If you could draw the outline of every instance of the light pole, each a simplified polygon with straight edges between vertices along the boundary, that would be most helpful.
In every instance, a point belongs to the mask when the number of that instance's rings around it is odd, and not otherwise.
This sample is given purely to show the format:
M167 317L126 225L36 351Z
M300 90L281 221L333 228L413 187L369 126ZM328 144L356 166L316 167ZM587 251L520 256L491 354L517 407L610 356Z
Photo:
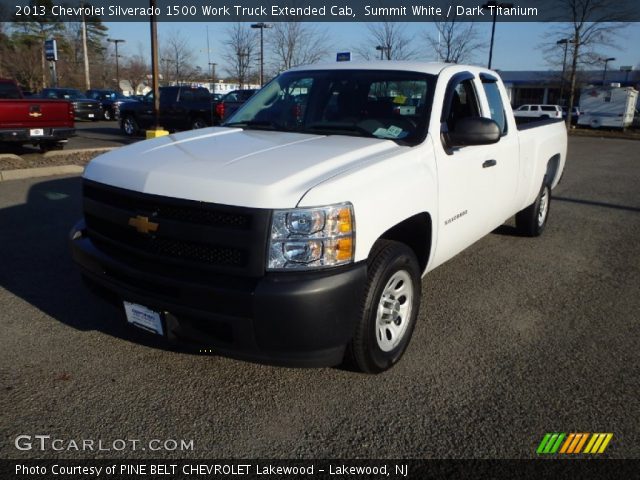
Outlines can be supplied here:
M251 28L258 29L260 30L260 85L263 86L264 82L264 53L263 32L264 28L271 28L272 25L262 22L258 22L260 23L251 24Z
M602 59L600 60L604 61L604 67L602 83L603 87L605 85L605 81L607 69L608 62L610 61L614 61L617 59L613 57L609 57L611 58Z
M167 58L161 58L160 61L165 64L164 65L164 69L166 73L165 85L169 85L171 84L170 80L169 69L169 65L174 63L174 60ZM176 85L177 83L177 76L176 78Z
M380 51L380 60L383 60L384 58L384 53L386 50L388 55L390 58L390 55L391 45L385 46L379 45L375 47L377 49L376 50Z
M211 80L213 87L214 91L212 92L215 93L215 69L217 65L217 63L213 62L209 62L208 64L210 68L210 74Z
M505 2L501 3L494 0L489 0L486 4L482 5L482 8L488 8L493 13L492 26L488 67L491 70L492 62L493 46L494 44L495 28L498 8L512 8L514 4Z
M629 74L632 70L632 66L621 66L620 69L620 71L624 71L625 73L625 85L628 84L628 80Z
M246 76L246 71L249 59L249 51L243 52L241 51L236 54L238 55L239 73L240 74L238 79L239 85L239 89L242 89L244 85L244 81ZM246 63L244 60L246 57Z
M119 62L118 45L119 43L123 43L126 41L123 39L114 39L108 38L107 41L115 44L115 48L116 68L116 76L117 90L120 91L120 85L119 80L120 82L119 71Z
M566 60L568 44L573 42L572 40L564 38L556 42L556 45L564 45L564 50L563 63L561 80L560 95L560 102L562 103L564 91L565 74L566 66Z

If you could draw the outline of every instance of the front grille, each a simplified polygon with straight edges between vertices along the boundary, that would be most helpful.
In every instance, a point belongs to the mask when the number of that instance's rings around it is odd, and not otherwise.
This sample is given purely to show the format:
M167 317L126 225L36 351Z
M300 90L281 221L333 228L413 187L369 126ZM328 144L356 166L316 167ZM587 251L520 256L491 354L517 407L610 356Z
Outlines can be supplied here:
M251 216L249 212L230 212L222 210L216 210L214 205L208 205L201 202L192 202L188 205L180 205L165 201L170 199L159 201L157 196L151 195L114 195L112 189L107 189L85 181L84 188L84 197L99 202L129 211L135 211L154 212L158 217L192 223L218 227L227 227L245 229L251 229ZM183 199L178 202L185 202Z
M125 228L85 212L85 219L88 229L96 234L96 240L100 241L100 237L110 240L117 240L124 243L129 250L136 249L146 254L150 254L177 259L181 259L215 265L246 266L246 256L242 250L230 247L221 247L185 240L162 237L154 235L142 235L132 228Z
M128 264L133 260L139 266L147 261L156 271L159 264L165 264L169 274L176 267L228 273L240 276L261 276L264 272L265 254L270 214L268 210L227 206L141 193L109 186L86 180L83 185L85 220L88 234L95 246L116 259ZM144 216L151 222L158 225L156 231L141 232L129 224L129 220Z

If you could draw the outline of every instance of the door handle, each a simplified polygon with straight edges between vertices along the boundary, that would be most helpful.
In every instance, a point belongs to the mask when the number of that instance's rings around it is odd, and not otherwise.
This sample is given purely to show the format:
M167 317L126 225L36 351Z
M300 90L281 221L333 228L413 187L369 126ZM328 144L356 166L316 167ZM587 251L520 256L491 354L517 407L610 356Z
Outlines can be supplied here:
M482 167L485 168L492 167L496 165L497 163L498 162L494 159L490 159L483 162Z

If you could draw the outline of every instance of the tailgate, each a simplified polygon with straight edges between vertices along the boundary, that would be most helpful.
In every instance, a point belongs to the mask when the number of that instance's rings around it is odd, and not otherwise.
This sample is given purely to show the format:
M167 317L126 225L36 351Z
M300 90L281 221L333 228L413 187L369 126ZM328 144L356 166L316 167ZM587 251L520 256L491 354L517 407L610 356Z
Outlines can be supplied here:
M73 127L73 120L69 115L70 102L65 100L31 99L24 100L0 100L0 128L33 128L56 127Z

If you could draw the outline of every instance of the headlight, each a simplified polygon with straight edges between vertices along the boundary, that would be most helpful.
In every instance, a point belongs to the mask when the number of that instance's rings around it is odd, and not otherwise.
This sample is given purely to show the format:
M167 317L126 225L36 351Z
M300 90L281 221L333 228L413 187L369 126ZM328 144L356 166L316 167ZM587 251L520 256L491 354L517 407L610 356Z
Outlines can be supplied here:
M301 208L289 210L275 210L272 221L267 270L289 269L307 269L342 265L353 262L355 242L355 228L352 204L347 203L324 207L310 208Z

